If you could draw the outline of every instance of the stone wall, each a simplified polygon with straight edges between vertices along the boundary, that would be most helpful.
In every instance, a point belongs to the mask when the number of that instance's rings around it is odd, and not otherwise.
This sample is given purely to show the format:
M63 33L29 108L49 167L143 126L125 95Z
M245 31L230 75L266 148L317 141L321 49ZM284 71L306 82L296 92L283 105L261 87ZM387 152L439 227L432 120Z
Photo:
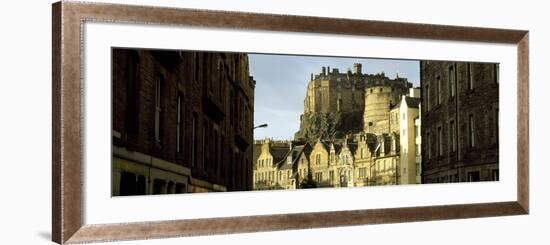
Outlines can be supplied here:
M228 190L252 190L252 130L255 81L249 76L247 55L240 53L191 52L136 49L113 49L112 78L113 97L112 114L113 145L125 150L142 154L189 169L191 182L205 182L214 185L224 186ZM118 173L133 172L131 168L113 171L114 175ZM149 182L154 183L153 176L145 176ZM186 191L195 191L192 187ZM209 185L202 185L202 190ZM144 164L139 161L134 164ZM118 166L130 166L126 164Z
M430 61L421 61L422 109L422 158L423 182L457 182L481 180L498 180L498 172L498 64Z

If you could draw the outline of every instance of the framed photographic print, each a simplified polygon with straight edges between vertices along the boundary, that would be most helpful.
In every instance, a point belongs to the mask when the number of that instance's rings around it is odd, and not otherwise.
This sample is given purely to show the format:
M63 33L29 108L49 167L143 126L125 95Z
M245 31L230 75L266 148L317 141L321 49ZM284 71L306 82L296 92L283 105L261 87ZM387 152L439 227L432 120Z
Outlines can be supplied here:
M53 6L53 240L61 244L293 229L527 214L529 209L528 166L528 31L297 16L284 16L248 13L74 2L57 2Z

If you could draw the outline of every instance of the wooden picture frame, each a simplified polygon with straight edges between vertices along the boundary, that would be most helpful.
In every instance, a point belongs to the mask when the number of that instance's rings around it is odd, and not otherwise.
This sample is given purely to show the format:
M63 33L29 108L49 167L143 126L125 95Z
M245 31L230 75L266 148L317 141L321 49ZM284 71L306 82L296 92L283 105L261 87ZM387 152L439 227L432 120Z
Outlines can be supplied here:
M435 220L529 214L529 103L528 99L529 79L529 50L528 31L390 22L314 17L274 15L170 8L71 2L53 3L53 51L53 122L52 161L53 165L52 184L52 239L59 244L203 235L341 226ZM449 40L517 44L517 111L517 191L517 201L488 203L359 210L217 218L97 225L82 225L82 173L81 98L81 34L83 23L90 20L175 25L295 32L320 33L338 35L361 35L439 40Z

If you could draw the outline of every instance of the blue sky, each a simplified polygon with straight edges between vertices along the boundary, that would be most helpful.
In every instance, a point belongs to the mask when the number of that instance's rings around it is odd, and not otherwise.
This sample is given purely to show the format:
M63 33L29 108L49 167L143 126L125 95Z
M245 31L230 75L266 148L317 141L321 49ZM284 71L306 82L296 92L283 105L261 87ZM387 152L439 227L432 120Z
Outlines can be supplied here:
M303 102L306 92L306 88L310 78L310 73L319 74L323 66L333 68L337 68L344 73L348 68L352 68L354 63L361 63L363 73L373 74L384 72L389 78L395 78L397 74L408 79L415 87L419 85L419 61L409 60L369 59L330 57L283 55L261 54L249 54L250 73L256 81L254 113L254 125L268 123L268 128L259 128L254 130L254 139L263 139L267 137L274 139L291 139L299 127L299 118L303 111Z

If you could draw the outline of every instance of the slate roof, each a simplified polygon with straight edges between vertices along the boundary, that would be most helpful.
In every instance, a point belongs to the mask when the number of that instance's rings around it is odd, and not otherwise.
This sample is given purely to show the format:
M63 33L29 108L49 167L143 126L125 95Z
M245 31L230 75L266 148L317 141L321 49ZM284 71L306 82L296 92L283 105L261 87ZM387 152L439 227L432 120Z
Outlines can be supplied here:
M287 145L286 147L280 146L271 146L270 148L270 152L273 157L273 162L274 164L278 164L281 160L282 161L286 160L286 156L289 151L289 147Z
M284 161L281 162L278 167L282 170L289 169L294 169L294 168L298 162L298 159L301 153L305 151L305 152L308 156L311 151L311 145L310 147L307 143L303 145L294 146L291 151L288 151L285 157ZM292 164L287 164L286 160L288 156L292 155Z

